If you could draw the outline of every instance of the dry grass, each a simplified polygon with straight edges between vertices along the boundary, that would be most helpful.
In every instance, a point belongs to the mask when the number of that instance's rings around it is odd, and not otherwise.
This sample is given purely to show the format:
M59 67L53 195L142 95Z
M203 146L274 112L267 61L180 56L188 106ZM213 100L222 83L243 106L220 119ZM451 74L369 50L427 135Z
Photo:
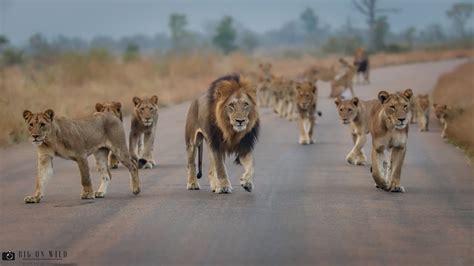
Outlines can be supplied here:
M457 108L461 108L465 111L453 120L449 127L447 132L451 142L457 146L463 148L470 159L474 163L474 94L473 90L474 84L474 62L471 61L460 66L451 72L447 73L440 77L438 81L432 96L435 103L444 104Z
M123 103L125 113L129 113L132 107L131 100L132 96L158 95L162 106L174 104L192 98L206 90L208 84L219 76L230 72L257 71L257 62L264 61L272 62L276 74L295 76L314 64L329 66L337 62L338 56L333 56L321 59L310 56L299 58L276 57L272 58L255 58L242 54L233 54L229 56L223 56L207 52L183 55L169 55L157 57L143 58L136 61L125 63L105 53L93 51L87 54L69 53L56 60L52 64L37 66L30 64L12 67L4 69L5 84L0 101L0 114L2 118L0 122L0 146L4 146L24 140L26 135L21 113L26 109L36 112L52 107L60 116L79 117L92 113L96 102L115 100ZM474 50L416 52L404 54L378 54L371 57L371 63L373 67L398 64L448 59L462 57L474 57Z

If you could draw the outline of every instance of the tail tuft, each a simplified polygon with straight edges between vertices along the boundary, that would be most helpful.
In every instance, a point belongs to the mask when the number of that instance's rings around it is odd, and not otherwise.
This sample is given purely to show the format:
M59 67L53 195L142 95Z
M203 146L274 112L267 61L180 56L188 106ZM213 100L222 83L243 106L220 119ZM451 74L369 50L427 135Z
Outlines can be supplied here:
M197 174L197 178L200 179L202 177L202 173L200 170Z
M322 116L322 112L318 110L317 113L317 114L320 118Z

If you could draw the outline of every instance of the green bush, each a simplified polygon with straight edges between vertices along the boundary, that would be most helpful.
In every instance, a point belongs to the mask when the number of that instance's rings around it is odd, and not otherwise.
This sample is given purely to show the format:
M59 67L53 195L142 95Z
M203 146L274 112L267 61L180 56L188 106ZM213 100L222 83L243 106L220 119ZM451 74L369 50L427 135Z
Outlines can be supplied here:
M9 48L4 49L1 55L1 63L4 65L15 65L22 64L24 61L24 56L23 51L11 47Z

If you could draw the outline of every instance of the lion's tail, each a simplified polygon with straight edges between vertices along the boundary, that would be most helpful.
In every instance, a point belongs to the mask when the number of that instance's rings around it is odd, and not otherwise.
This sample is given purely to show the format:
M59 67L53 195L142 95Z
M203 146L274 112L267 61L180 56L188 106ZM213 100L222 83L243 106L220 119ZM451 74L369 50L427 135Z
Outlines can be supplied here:
M202 165L203 149L203 143L201 142L198 146L198 170L197 177L199 180L202 176Z

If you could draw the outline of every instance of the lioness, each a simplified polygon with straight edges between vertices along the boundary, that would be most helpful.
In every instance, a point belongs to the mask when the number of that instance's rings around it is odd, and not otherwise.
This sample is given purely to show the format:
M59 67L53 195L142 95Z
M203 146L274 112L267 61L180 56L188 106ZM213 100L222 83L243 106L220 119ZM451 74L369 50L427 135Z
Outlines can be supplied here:
M111 176L107 163L107 156L111 150L123 165L128 168L131 176L131 187L133 194L138 194L140 190L140 182L136 163L132 161L126 145L125 133L120 120L110 113L95 113L90 117L74 120L65 118L55 117L53 110L49 109L43 112L36 113L26 110L22 113L27 126L31 141L37 145L38 163L38 172L36 180L36 189L34 193L24 199L25 203L39 203L44 194L46 182L52 175L53 170L52 163L53 156L58 156L65 159L76 161L80 169L82 187L81 198L86 199L101 198L105 196ZM95 156L98 170L102 180L99 189L94 193L91 182L87 157L92 154Z
M298 117L298 123L300 132L299 137L299 144L305 145L314 143L313 136L315 121L316 117L317 99L317 87L311 82L306 82L302 83L296 83L296 90L297 92L296 101Z
M417 95L414 100L415 108L415 112L413 115L417 117L417 119L420 129L420 131L428 131L429 124L430 108L429 94L425 94L423 95Z
M96 111L99 112L107 112L113 114L123 122L123 117L121 109L121 103L119 102L106 102L102 103L97 103L95 107ZM108 158L108 163L110 168L114 169L118 168L119 161L113 153L114 152L110 152Z
M461 108L455 108L448 106L445 104L436 104L437 103L433 104L435 115L440 122L443 127L441 135L442 138L447 138L447 130L449 125L447 124L453 119L460 114L462 114L464 110Z
M272 64L270 63L260 63L258 66L261 72L260 75L259 82L257 90L258 102L259 106L263 107L267 107L270 105L272 94L271 88L272 72L271 74Z
M354 66L351 65L346 61L342 58L338 61L345 67L343 74L332 81L331 82L331 92L329 97L331 98L340 97L343 92L347 89L349 89L353 98L355 95L353 88L353 79L356 70Z
M240 180L241 186L250 193L253 189L254 163L252 152L258 137L259 127L259 118L256 103L256 89L247 81L243 79L237 74L220 77L211 83L207 93L192 102L188 111L185 130L185 139L188 158L188 170L187 189L196 191L200 188L197 178L202 177L202 162L203 140L207 142L210 165L209 172L209 178L211 190L216 193L231 193L232 189L224 163L226 156L230 154L236 154L236 162L242 164L245 170ZM195 161L197 147L198 153L198 173L196 176Z
M354 165L363 165L367 163L365 153L362 151L366 141L366 136L369 132L369 115L374 107L378 102L378 100L361 101L356 97L349 100L343 100L339 98L336 98L335 103L338 109L340 118L343 124L349 124L351 131L354 146L351 151L347 154L346 159L347 162Z
M407 89L403 92L398 92L391 94L385 91L380 91L378 94L379 103L375 105L370 114L370 119L369 128L372 138L372 163L371 172L377 187L387 191L398 192L405 192L404 188L400 184L400 180L401 172L406 152L406 146L408 135L408 120L409 104L413 94L412 89ZM386 152L388 155L391 158L386 158Z
M156 164L153 154L155 134L158 117L158 96L155 95L149 98L145 97L145 98L134 97L133 99L134 107L131 122L131 129L129 137L129 146L131 157L138 160L139 168L153 168Z

